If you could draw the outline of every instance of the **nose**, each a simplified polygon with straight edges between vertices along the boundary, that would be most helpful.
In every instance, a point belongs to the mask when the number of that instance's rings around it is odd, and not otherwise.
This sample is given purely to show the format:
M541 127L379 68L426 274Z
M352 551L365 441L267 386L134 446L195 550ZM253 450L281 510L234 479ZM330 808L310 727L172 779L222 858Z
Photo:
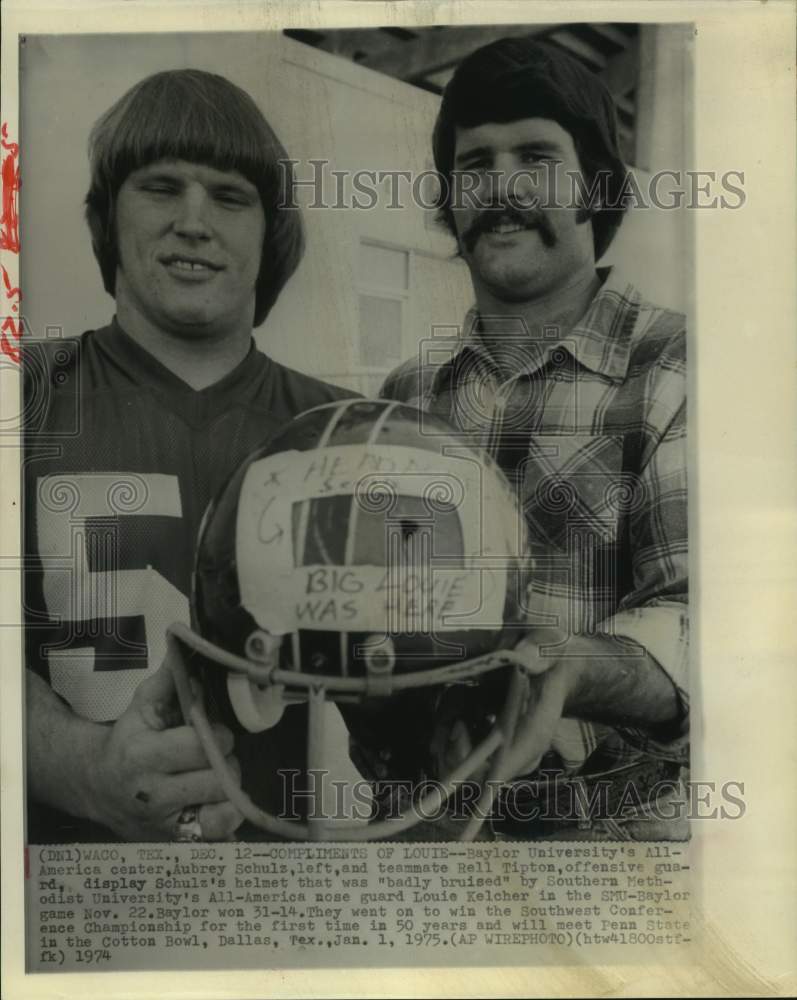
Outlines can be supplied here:
M494 164L493 196L499 204L512 203L521 206L531 206L540 197L544 183L542 166L525 162L510 153L497 155Z
M209 197L203 186L198 184L190 184L183 191L177 202L174 220L174 229L177 234L190 239L208 239L212 233L209 221Z

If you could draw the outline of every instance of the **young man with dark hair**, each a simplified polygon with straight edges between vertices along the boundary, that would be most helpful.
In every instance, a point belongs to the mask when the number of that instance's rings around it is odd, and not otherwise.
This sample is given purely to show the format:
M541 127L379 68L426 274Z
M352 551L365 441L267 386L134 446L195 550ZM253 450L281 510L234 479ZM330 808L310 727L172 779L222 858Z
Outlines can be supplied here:
M439 209L470 272L476 299L450 361L426 365L410 360L388 378L382 393L444 417L493 454L519 492L531 537L536 572L527 597L530 631L521 644L529 660L527 715L534 713L535 740L521 774L536 780L525 784L526 816L539 791L539 768L567 777L610 773L612 790L597 827L609 835L648 836L673 836L672 823L644 823L645 809L686 762L687 566L685 331L683 316L647 303L615 270L596 266L622 221L625 172L619 152L613 102L603 84L573 58L552 45L529 38L503 38L464 59L445 90L433 137L436 167L444 179ZM466 753L490 708L482 698L469 713L460 691L433 741L444 769Z
M105 288L117 301L111 325L76 338L29 345L24 365L26 381L25 524L28 693L27 697L29 841L223 839L235 832L242 818L223 793L192 729L181 722L170 673L161 666L168 624L187 619L193 556L201 516L213 496L247 454L284 423L304 410L351 394L275 363L255 348L251 330L264 319L303 256L301 214L288 206L287 154L251 97L222 77L195 69L158 72L130 89L96 124L90 139L91 180L86 215ZM288 712L282 724L258 739L257 754L269 759L274 770L305 731ZM218 726L220 743L247 775L250 745Z

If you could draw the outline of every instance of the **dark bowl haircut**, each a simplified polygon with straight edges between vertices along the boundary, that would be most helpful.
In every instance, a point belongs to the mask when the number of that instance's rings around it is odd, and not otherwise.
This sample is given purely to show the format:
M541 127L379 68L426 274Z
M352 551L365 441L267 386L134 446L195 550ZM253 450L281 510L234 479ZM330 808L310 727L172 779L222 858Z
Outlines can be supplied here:
M133 86L94 124L89 141L91 181L86 200L86 218L90 229L94 254L99 264L105 289L113 297L118 261L115 225L115 203L120 188L130 173L159 159L176 159L239 172L258 189L267 223L257 283L254 325L262 323L300 261L305 247L300 211L292 203L292 172L286 151L250 95L221 76L193 69L158 72Z
M436 168L444 179L438 204L440 220L455 234L451 201L457 128L472 128L489 122L506 123L526 118L542 118L555 121L572 136L587 190L591 190L594 179L599 178L600 203L586 209L592 220L595 255L598 260L611 243L625 211L626 170L619 151L615 105L610 93L601 81L577 60L551 44L540 41L534 35L501 39L477 50L463 60L445 89L433 134L433 149Z

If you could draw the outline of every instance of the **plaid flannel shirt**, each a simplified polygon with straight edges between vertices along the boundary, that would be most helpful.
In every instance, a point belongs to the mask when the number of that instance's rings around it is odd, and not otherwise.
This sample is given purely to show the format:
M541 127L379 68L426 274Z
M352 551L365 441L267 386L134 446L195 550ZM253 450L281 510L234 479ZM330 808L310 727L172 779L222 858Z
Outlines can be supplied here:
M591 758L617 768L650 756L687 764L687 537L685 321L683 315L649 304L612 269L598 269L603 283L583 318L565 337L553 326L535 346L519 318L502 318L506 337L518 337L518 371L503 381L484 343L478 314L472 308L462 329L443 328L421 345L419 358L406 362L388 377L381 394L446 418L470 441L493 455L515 486L528 524L535 569L529 598L530 623L557 625L569 634L609 634L643 646L673 680L682 706L680 734L663 742L640 730L562 718L552 746L558 765L573 775Z

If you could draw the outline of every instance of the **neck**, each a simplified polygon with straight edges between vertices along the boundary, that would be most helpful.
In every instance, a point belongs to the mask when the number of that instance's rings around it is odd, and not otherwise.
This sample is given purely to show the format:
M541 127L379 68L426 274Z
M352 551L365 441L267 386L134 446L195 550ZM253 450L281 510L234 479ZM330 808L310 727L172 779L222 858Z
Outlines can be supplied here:
M125 309L122 302L117 301L117 319L124 331L169 370L193 389L199 391L220 381L242 361L250 350L251 328L242 328L224 337L180 335L168 333L151 325L138 314Z
M519 352L523 354L524 348L536 355L542 342L548 340L551 327L557 327L557 339L565 337L582 318L591 304L602 282L592 267L568 283L537 298L523 301L507 301L497 297L485 288L476 288L476 305L481 318L483 339L498 367L510 374L517 370ZM509 341L506 336L506 319L523 320L523 339L519 344L515 336ZM496 317L495 336L491 337L490 317Z

